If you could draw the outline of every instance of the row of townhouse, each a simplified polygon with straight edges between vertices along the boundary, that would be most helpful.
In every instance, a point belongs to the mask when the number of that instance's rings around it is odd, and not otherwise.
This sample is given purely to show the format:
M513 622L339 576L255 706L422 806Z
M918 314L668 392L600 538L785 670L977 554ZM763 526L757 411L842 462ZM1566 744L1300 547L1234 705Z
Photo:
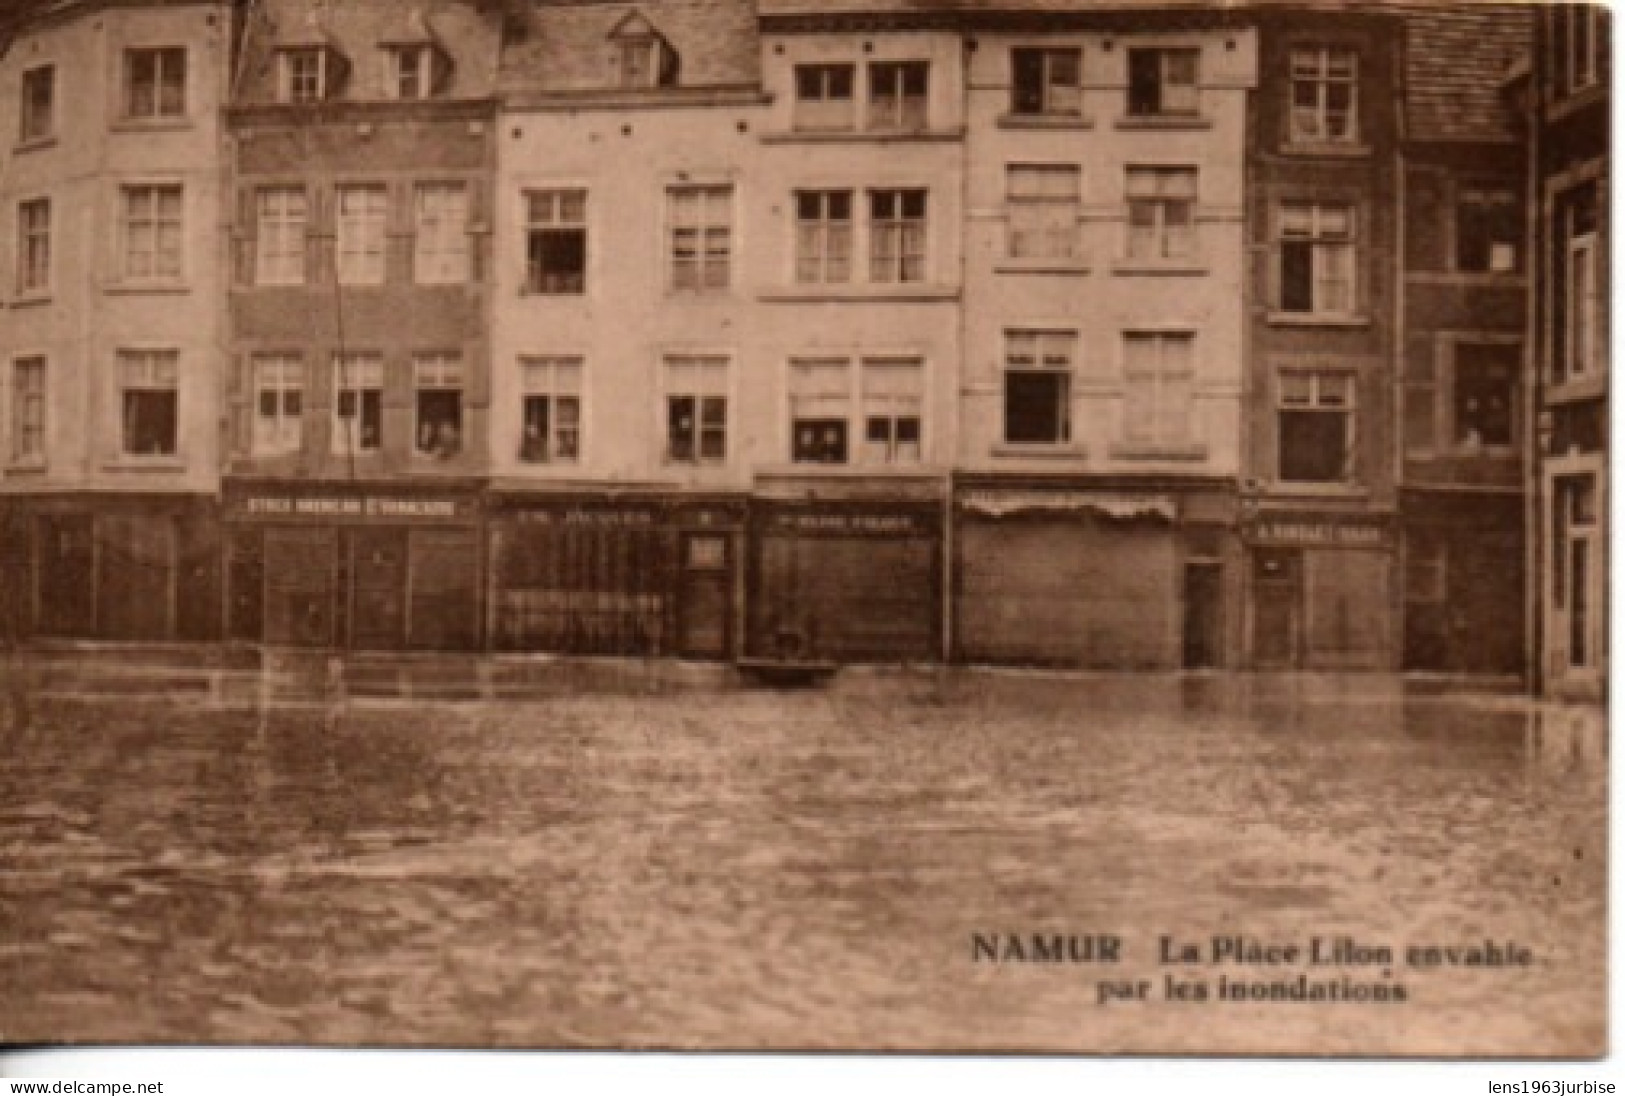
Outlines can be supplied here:
M16 274L0 322L9 369L3 478L13 626L33 637L241 641L368 649L487 649L718 657L808 653L844 660L964 660L1123 668L1398 668L1517 673L1524 663L1525 244L1521 211L1528 153L1507 71L1530 48L1527 10L1489 5L1226 5L1020 0L983 5L802 0L529 3L451 0L54 0L14 24L0 68L0 117L17 119L0 187L0 252Z

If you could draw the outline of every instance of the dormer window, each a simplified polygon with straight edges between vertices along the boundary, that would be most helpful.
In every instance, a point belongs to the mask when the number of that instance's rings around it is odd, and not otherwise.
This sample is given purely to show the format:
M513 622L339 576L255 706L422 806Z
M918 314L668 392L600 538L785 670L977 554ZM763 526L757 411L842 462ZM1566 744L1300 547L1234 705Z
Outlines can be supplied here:
M348 74L348 62L338 51L328 46L312 45L286 48L278 52L278 97L280 101L290 103L308 103L324 101L337 95Z
M427 45L397 46L391 50L391 57L393 73L393 89L396 99L420 99L430 96L432 83L432 53Z
M668 42L641 13L634 11L624 18L609 35L616 50L618 87L634 90L673 86L677 83L678 57Z
M398 31L381 39L381 44L387 53L387 65L385 94L398 100L423 100L443 94L449 85L453 67L450 53L444 48L421 10L414 8L407 12L405 23Z

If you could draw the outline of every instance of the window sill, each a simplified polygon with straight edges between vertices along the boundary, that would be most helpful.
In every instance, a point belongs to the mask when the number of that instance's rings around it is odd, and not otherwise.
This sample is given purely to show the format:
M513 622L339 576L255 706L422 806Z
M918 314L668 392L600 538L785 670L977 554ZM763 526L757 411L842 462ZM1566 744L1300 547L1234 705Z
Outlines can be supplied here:
M185 459L176 455L168 455L147 457L134 455L125 455L103 462L102 469L108 472L151 473L173 473L184 472L188 469Z
M1602 373L1594 376L1588 375L1550 384L1541 394L1543 401L1548 404L1560 404L1605 398L1607 391L1606 376Z
M1406 271L1405 278L1408 284L1477 288L1502 288L1517 289L1527 287L1527 279L1521 270L1500 272L1461 270L1440 270L1436 271Z
M1280 154L1284 156L1353 159L1366 158L1372 155L1372 147L1363 143L1327 141L1289 140L1280 147Z
M1109 446L1108 454L1112 459L1129 460L1201 462L1209 457L1208 446L1200 443L1172 444L1119 442Z
M57 135L51 134L45 136L37 137L17 142L13 147L13 153L19 155L32 152L44 150L55 147L60 143Z
M1000 129L1027 130L1084 130L1093 128L1095 124L1092 118L1079 114L1049 113L1035 113L1029 114L1005 113L998 116L996 124Z
M1210 273L1209 267L1201 263L1168 261L1164 262L1139 260L1119 260L1112 264L1111 270L1114 275L1127 276L1204 276Z
M994 273L1018 275L1022 274L1076 276L1089 274L1091 269L1086 263L1076 260L1054 259L1023 259L1007 258L995 263Z
M794 130L765 133L760 138L763 144L834 143L864 142L869 143L900 142L951 142L963 139L966 133L963 126L949 129L879 130L857 128L837 130Z
M906 283L895 285L814 285L779 288L761 291L758 295L760 301L781 303L842 301L847 302L933 302L958 300L960 292L956 287L916 283Z
M102 287L103 292L112 295L186 295L192 293L192 288L189 284L176 282L142 282L121 281L104 283Z
M139 118L125 117L115 120L109 127L113 133L147 134L158 132L171 132L188 130L194 128L194 123L189 117L182 115L148 118Z
M48 465L44 457L37 458L22 458L14 459L5 466L5 473L9 476L37 476L48 472Z
M517 467L528 470L537 471L574 471L581 467L580 459L573 458L559 458L553 459L539 458L526 458L522 456L515 459Z
M866 463L854 461L831 463L810 461L764 464L755 469L758 475L780 478L808 478L853 479L880 477L917 478L936 474L934 467L924 460L887 463Z
M523 299L538 299L543 300L556 299L577 300L586 298L587 294L584 288L565 291L551 291L522 286L518 290L517 296ZM671 291L675 292L691 292L689 291Z
M1004 443L995 443L990 450L992 457L1042 460L1075 461L1087 458L1087 449L1082 445L1071 443Z
M53 302L53 295L47 291L43 293L32 293L20 295L8 303L10 308L21 308L48 305Z
M1193 130L1204 130L1213 128L1213 121L1209 118L1198 115L1169 115L1122 116L1116 119L1115 126L1118 130L1170 131Z
M1357 500L1369 498L1370 492L1367 487L1346 483L1311 483L1272 481L1265 485L1263 494L1281 497L1304 498L1322 498L1336 500Z
M1360 329L1370 327L1372 320L1367 316L1344 316L1274 311L1269 311L1266 317L1268 323L1275 326L1296 327Z

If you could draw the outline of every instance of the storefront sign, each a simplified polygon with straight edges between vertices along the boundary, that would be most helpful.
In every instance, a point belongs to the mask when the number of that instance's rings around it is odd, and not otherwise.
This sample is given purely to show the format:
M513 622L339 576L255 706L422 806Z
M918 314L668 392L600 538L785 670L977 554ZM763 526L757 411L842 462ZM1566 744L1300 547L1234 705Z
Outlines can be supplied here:
M355 496L317 495L246 494L230 500L228 512L234 517L266 520L289 519L322 519L388 522L436 522L469 520L473 515L472 501L441 496L412 497L389 495L361 495Z
M769 526L774 531L810 533L880 536L908 536L927 535L931 531L918 515L902 513L835 512L779 512L772 515Z
M519 523L534 525L553 525L569 527L615 528L645 528L655 526L658 522L657 514L649 510L606 510L573 508L550 510L519 510L513 515Z
M1171 521L1177 518L1178 510L1176 500L1169 495L1079 491L1075 490L1001 489L964 490L959 499L962 509L994 517L1027 512L1063 512L1091 510L1119 520L1151 515Z
M1389 546L1391 535L1388 525L1380 518L1301 516L1297 514L1257 518L1248 530L1248 538L1254 543L1272 545L1350 547L1385 548Z

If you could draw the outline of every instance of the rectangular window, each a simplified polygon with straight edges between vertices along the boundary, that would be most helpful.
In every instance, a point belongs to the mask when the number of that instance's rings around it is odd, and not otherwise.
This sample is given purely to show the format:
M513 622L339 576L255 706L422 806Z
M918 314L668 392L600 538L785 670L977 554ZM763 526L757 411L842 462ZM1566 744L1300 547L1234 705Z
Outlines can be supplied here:
M55 133L55 66L43 66L26 70L22 75L21 84L19 138L24 142L46 139Z
M1195 210L1197 194L1197 170L1190 167L1130 167L1127 176L1127 190L1129 221L1128 254L1131 259L1148 261L1189 259L1195 255Z
M1319 203L1301 202L1282 205L1278 238L1279 299L1282 312L1345 317L1356 311L1355 263L1355 221L1353 208L1345 203Z
M123 249L122 278L133 281L178 281L182 273L183 226L182 222L183 194L181 185L136 185L122 188L122 239Z
M414 215L414 280L421 285L464 284L471 278L471 250L470 246L467 187L460 182L418 184L415 190Z
M41 463L45 458L46 386L46 359L41 356L16 359L13 364L11 414L11 439L10 458L15 463Z
M337 268L339 282L350 285L378 285L385 281L386 247L387 191L383 185L370 185L339 186L336 193L337 219Z
M832 284L849 282L851 273L852 225L852 191L798 191L795 195L797 221L796 232L796 281L806 284Z
M1568 69L1571 76L1571 90L1578 92L1598 84L1597 47L1599 39L1599 4L1593 2L1566 4L1563 10L1569 15L1570 29L1569 41L1570 51Z
M182 117L186 112L187 53L183 47L130 49L124 53L124 114L129 119L148 119Z
M621 87L628 89L644 89L656 87L661 83L661 74L659 42L648 34L624 37L618 44L620 59L619 74Z
M1074 48L1014 48L1011 53L1012 73L1012 93L1011 112L1016 115L1044 115L1077 116L1081 110L1081 50Z
M868 129L880 131L919 131L926 129L928 116L927 100L929 66L927 62L884 62L870 64L868 72L869 78Z
M1559 275L1557 291L1557 337L1561 347L1553 356L1557 382L1589 376L1603 371L1605 351L1599 344L1599 319L1601 315L1598 232L1599 224L1597 186L1588 183L1566 192L1559 197L1560 238L1554 241L1557 249L1555 260Z
M669 258L671 289L687 292L712 292L726 289L730 283L733 187L726 185L676 186L668 189Z
M416 413L415 449L420 454L446 460L461 452L463 441L463 406L464 372L461 356L455 353L418 353L414 358L414 381Z
M871 281L877 283L924 282L926 270L926 220L927 192L922 189L878 190L870 192L870 225Z
M794 360L790 364L791 460L796 463L846 464L850 456L849 424L852 388L850 362L844 358L811 358Z
M1135 117L1196 115L1198 108L1198 50L1194 48L1135 48L1128 51L1129 80L1128 97L1128 113Z
M1012 165L1007 166L1007 201L1008 207L1007 250L1010 258L1065 260L1075 259L1079 252L1079 223L1081 196L1081 170L1075 165Z
M1004 437L1006 442L1017 444L1062 444L1071 441L1070 419L1071 381L1077 338L1075 331L1010 330L1006 332L1004 383Z
M911 357L863 358L861 374L861 410L864 433L863 462L870 465L918 463L922 457L923 360Z
M272 456L296 453L302 448L305 375L304 362L298 354L286 353L255 354L252 360L254 399L254 414L252 430L252 451L257 456Z
M1515 192L1505 188L1463 187L1456 195L1456 270L1466 272L1511 273L1518 269L1523 231L1522 204Z
M257 193L257 227L256 282L261 285L302 285L306 277L307 197L303 187L267 187Z
M328 90L328 63L329 51L320 47L304 47L281 50L278 55L279 77L279 97L283 102L294 103L318 102L326 98Z
M805 131L848 131L855 127L855 102L854 95L855 67L849 64L829 65L798 65L795 69L796 98L794 105L793 128Z
M50 286L52 253L51 240L51 200L42 198L23 202L19 204L18 223L17 289L19 295L48 293Z
M519 459L528 463L576 463L581 457L581 396L583 363L580 357L528 357L521 360L523 392L521 441Z
M1509 449L1513 443L1516 401L1522 349L1515 343L1464 343L1455 345L1453 388L1453 428L1456 447L1469 453L1487 447Z
M383 365L381 356L375 353L347 353L335 356L333 363L335 420L333 434L333 450L339 455L380 451L382 443L382 415Z
M673 356L665 360L665 384L667 423L667 460L672 462L718 464L726 461L728 363L726 358L703 356Z
M174 456L178 448L178 352L173 350L123 350L118 352L118 376L121 392L123 453L134 456Z
M1278 394L1279 476L1283 482L1320 483L1346 483L1354 480L1355 452L1355 378L1352 373L1336 371L1293 371L1280 374Z
M391 89L395 98L405 100L427 99L434 94L435 76L435 52L429 44L421 43L391 47L390 51Z
M580 294L584 292L587 257L586 191L582 189L547 189L527 192L527 292L551 295Z
M1290 57L1292 99L1290 132L1292 141L1311 142L1351 143L1357 139L1357 83L1358 61L1356 52L1351 47L1309 46L1292 49Z
M1133 333L1125 334L1124 360L1127 389L1125 405L1125 440L1132 444L1179 445L1190 441L1193 380L1194 335L1187 333Z

